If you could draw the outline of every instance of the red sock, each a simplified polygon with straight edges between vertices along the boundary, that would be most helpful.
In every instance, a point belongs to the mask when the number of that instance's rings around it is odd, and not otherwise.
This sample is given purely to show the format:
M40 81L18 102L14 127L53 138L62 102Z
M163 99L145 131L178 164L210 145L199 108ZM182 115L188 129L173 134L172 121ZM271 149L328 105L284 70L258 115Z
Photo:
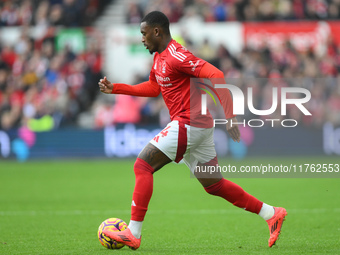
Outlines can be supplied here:
M138 157L134 165L135 179L135 186L133 194L131 210L131 220L138 221L143 221L147 210L148 205L152 195L153 189L153 175L154 169L147 163L143 160Z
M225 179L221 179L220 181L216 183L204 188L208 193L213 195L222 197L231 203L236 206L257 214L259 213L262 207L263 202L260 201L256 198L246 192L238 185L230 181Z

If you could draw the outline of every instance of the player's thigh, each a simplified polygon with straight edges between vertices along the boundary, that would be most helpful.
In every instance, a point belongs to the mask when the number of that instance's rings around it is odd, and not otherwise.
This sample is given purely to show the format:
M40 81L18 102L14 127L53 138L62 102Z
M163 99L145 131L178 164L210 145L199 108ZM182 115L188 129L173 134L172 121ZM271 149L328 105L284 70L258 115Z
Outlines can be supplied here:
M180 130L179 126L178 121L172 121L160 132L156 135L142 151L138 157L144 160L152 166L155 170L155 171L172 161L175 161L178 155L177 151L179 145L178 140Z
M193 146L191 146L190 154L192 154L190 156L195 158L197 159L197 163L205 164L217 157L214 141L214 132L213 128L206 128L198 131L201 131L199 132L194 132L193 128L192 130L191 128L191 133L190 135L192 139ZM199 135L200 137L197 138L195 137ZM198 140L201 137L204 139ZM217 159L216 162L217 164Z
M150 143L148 143L140 153L138 156L138 158L140 158L144 160L146 162L156 171L163 167L165 165L171 162L171 159L170 159L160 150L152 144Z
M185 164L189 167L190 171L194 174L198 163L205 163L210 161L216 157L216 153L214 145L213 136L213 130L208 128L204 128L188 127L188 142L187 146L188 148L184 156L184 160Z
M185 158L188 163L189 161L190 168L192 172L201 184L205 187L207 187L217 182L223 178L221 173L218 167L217 156L214 143L214 129L209 129L197 130L200 132L196 132L192 128L190 136L193 143L195 143L196 135L204 138L198 141L199 137L197 138L198 144L193 144L192 148L189 153Z

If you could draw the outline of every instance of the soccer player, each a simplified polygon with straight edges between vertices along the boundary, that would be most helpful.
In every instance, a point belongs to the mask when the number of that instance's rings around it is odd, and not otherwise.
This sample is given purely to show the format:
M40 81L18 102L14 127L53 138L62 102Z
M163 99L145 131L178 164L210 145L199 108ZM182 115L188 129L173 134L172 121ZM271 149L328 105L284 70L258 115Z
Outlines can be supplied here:
M269 247L274 245L280 233L281 227L287 213L284 208L270 206L244 191L239 185L223 178L221 172L216 171L213 174L193 171L196 166L217 166L218 164L213 139L213 131L212 118L210 114L197 119L189 117L194 113L190 107L190 78L211 78L224 79L223 73L209 63L195 56L172 38L169 29L169 20L162 12L154 11L146 15L141 22L140 29L142 36L142 42L150 54L154 53L154 61L148 81L133 86L128 84L112 83L105 77L98 82L101 92L109 94L124 94L145 97L157 97L161 93L170 113L171 121L157 136L148 143L138 156L134 164L135 182L131 208L131 217L127 230L116 232L104 229L103 233L113 239L134 249L140 248L142 226L153 191L153 174L165 165L173 161L178 162L183 159L186 164L195 175L198 180L209 194L221 197L236 206L257 214L267 221L270 230ZM226 90L220 95L227 121L226 130L235 142L240 142L240 133L237 125L231 125L238 121L232 112L232 100L229 90ZM192 120L198 120L194 124Z

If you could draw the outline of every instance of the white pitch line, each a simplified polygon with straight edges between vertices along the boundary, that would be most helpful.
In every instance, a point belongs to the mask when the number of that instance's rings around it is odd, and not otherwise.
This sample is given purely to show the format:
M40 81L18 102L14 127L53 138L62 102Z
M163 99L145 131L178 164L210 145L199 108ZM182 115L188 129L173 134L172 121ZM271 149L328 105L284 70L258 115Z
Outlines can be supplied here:
M105 214L109 215L130 214L130 210L109 210L105 211L93 210L72 210L68 211L64 210L65 211L0 211L0 216L30 216L53 215L60 216L67 215L101 215ZM210 209L184 210L154 210L150 209L147 214L155 214L155 215L159 214L188 215L186 214L193 215L198 215L217 214L215 215L224 214L237 214L242 213L242 210L218 209L214 210ZM313 213L311 214L334 213L340 213L340 208L327 209L325 208L316 208L314 209L287 209L288 213L296 214Z

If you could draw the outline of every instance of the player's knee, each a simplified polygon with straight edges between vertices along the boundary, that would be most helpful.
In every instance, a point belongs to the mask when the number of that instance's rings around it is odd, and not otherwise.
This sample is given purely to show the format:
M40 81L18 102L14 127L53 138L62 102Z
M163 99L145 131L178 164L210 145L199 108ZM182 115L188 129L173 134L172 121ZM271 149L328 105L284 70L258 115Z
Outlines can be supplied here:
M218 166L218 160L216 155L215 157L208 162L204 163L203 164L203 165L208 166Z
M143 160L139 158L137 158L134 165L134 171L135 175L150 173L152 174L154 173L154 169L146 162Z
M216 195L223 185L224 179L215 179L217 180L213 180L215 181L211 183L206 183L210 185L205 186L205 184L204 186L202 182L202 186L203 185L206 192L212 195ZM212 181L211 179L210 181Z
M213 185L221 180L221 178L201 178L197 177L197 179L203 187L203 188L207 188Z

